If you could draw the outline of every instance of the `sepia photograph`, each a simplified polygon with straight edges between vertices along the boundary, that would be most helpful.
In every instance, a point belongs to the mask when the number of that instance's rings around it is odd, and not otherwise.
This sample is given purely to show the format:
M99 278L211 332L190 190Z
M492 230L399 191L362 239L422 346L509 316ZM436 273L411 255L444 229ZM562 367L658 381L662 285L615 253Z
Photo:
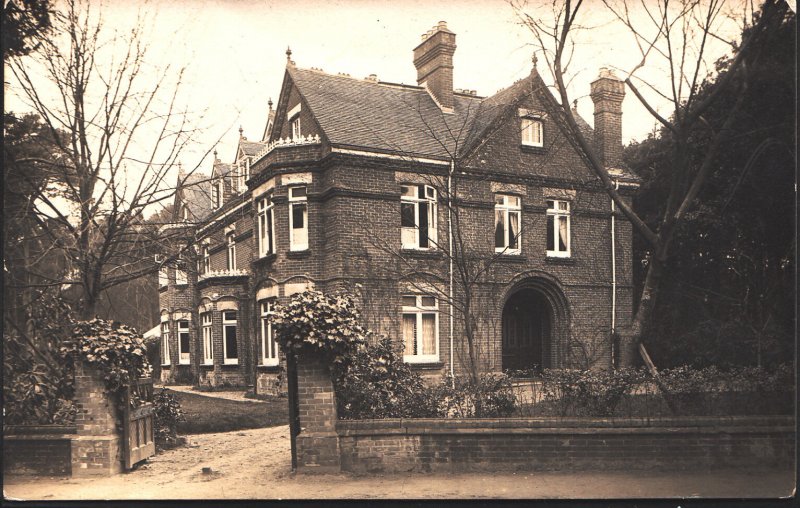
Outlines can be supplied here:
M507 500L660 501L796 502L797 5L783 0L215 0L3 0L3 501L14 502L244 500Z

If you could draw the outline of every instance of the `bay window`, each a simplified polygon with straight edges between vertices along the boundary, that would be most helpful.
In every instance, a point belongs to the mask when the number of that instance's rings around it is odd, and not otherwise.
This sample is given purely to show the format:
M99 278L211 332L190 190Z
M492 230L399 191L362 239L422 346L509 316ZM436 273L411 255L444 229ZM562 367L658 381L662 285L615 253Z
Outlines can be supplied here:
M300 187L289 187L289 194L290 251L299 251L308 249L308 215L307 194L305 185Z
M235 234L231 233L227 235L227 270L236 270L236 247L235 242L234 235Z
M171 361L170 356L170 330L169 321L161 322L161 345L162 365L170 365Z
M223 311L222 314L223 338L223 364L238 364L237 324L237 311Z
M257 204L258 244L259 258L275 252L274 237L273 233L274 229L274 221L273 210L274 206L270 195L258 200Z
M273 334L271 322L271 314L274 308L275 302L272 300L265 300L260 303L260 329L262 360L262 365L267 366L275 366L279 364L278 350L278 346Z
M189 320L181 320L177 324L178 332L179 364L190 364L190 335Z
M200 314L201 320L202 337L203 345L203 364L209 365L213 363L213 345L212 322L212 317L211 312L205 312Z

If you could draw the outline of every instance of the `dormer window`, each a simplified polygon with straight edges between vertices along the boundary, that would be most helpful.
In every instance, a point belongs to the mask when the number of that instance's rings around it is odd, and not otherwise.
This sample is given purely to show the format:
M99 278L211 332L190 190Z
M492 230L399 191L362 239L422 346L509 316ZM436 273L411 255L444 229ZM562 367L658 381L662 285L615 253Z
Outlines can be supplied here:
M521 141L522 145L536 147L543 147L543 122L541 118L528 116L520 118L521 126Z
M301 135L301 127L300 118L301 104L299 103L289 111L287 115L287 119L290 125L291 131L291 138L295 140L300 139Z

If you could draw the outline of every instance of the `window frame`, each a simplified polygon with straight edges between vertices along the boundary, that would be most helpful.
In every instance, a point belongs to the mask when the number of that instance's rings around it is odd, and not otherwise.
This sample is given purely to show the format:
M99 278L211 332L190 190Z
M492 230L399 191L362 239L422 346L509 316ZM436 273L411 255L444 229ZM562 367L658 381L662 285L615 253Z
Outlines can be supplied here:
M291 132L291 139L295 141L299 141L302 137L301 130L301 124L300 117L299 113L298 113L291 117L289 121Z
M404 362L421 364L428 363L439 363L440 349L439 311L438 300L435 296L424 294L403 294L401 297L401 328L400 335L402 338L404 347L403 354L403 358ZM428 315L433 315L434 319L434 339L435 353L431 354L406 354L405 349L405 337L402 330L404 318L408 315L414 315L416 320L415 325L415 340L417 344L421 344L424 339L423 334L423 316ZM404 305L403 298L415 298L415 306ZM429 306L423 305L423 298L432 298L434 302L434 306Z
M236 248L235 233L231 232L226 235L226 242L227 246L226 253L226 267L228 271L232 271L237 269L236 258Z
M161 347L162 363L161 361L162 366L171 366L170 343L170 325L169 321L163 321L161 324L161 338L162 342Z
M259 301L259 330L261 349L260 361L262 366L275 366L279 365L280 358L279 357L280 349L274 338L271 321L271 316L274 311L274 307L277 302L274 298Z
M495 218L494 222L495 228L495 252L504 254L515 255L520 255L522 251L522 197L510 194L501 194L499 193L495 195ZM517 221L516 248L510 247L510 215L517 214ZM498 247L496 229L498 212L503 214L503 235L504 245ZM511 204L512 199L516 200L516 204ZM498 203L498 199L502 199L502 203Z
M187 365L191 363L191 335L190 331L191 329L189 320L182 319L177 321L178 348L179 358L179 364L183 365ZM184 352L182 338L185 334L187 341L186 342L188 350Z
M238 310L223 310L221 313L223 351L223 365L238 365L239 361L239 355L238 318ZM236 342L236 352L237 356L234 358L228 358L228 334L231 327L234 331L234 339ZM235 317L231 320L227 318L227 313L234 313Z
M166 287L168 286L169 280L168 270L166 265L162 265L159 269L158 274L158 284L159 288Z
M202 266L203 270L202 273L205 274L209 273L211 264L210 261L210 254L208 245L204 245L202 253Z
M401 212L401 248L413 250L431 250L436 248L438 244L438 193L434 187L426 184L402 184L400 192ZM428 219L427 238L428 246L420 246L420 210L423 203L427 209ZM403 204L413 206L414 214L414 226L403 226ZM413 230L413 242L409 244L406 240ZM413 195L406 193L404 189L414 189ZM421 192L424 197L419 197Z
M562 199L549 198L545 200L547 205L545 234L546 240L546 251L547 257L567 258L571 257L571 216L572 206L570 201ZM566 221L566 236L565 249L561 250L559 242L560 221ZM553 250L549 249L547 244L550 239L547 234L551 219L553 224L552 228L553 234ZM559 209L559 204L565 204L565 209Z
M541 117L530 115L520 117L520 127L521 145L539 148L544 147L544 123ZM538 140L536 140L536 136L538 133Z
M213 317L211 311L200 312L202 342L203 344L203 365L213 365L213 360L214 356L213 351Z
M274 207L274 203L270 194L257 200L257 227L258 239L259 257L264 257L269 255L275 253L275 244ZM265 239L267 245L265 246Z
M288 188L289 214L289 229L290 251L301 251L308 250L309 246L309 230L308 219L309 215L307 193L307 186L303 185L293 186ZM303 228L294 228L294 208L303 206ZM295 237L294 233L295 229L306 232L301 236L304 236L304 242L295 241ZM295 196L293 192L299 189L303 189L303 194L300 196Z

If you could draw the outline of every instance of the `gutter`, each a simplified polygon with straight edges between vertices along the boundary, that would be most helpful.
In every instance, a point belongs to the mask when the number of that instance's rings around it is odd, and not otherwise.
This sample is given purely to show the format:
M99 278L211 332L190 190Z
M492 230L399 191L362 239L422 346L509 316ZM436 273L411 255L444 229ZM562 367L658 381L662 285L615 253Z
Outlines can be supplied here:
M612 340L611 345L612 366L615 365L615 354L613 337L615 333L616 325L616 298L617 288L616 265L616 251L615 228L615 213L616 209L614 200L611 198L611 266L612 276L611 315L611 336ZM619 184L617 180L614 180L615 190L619 190Z

